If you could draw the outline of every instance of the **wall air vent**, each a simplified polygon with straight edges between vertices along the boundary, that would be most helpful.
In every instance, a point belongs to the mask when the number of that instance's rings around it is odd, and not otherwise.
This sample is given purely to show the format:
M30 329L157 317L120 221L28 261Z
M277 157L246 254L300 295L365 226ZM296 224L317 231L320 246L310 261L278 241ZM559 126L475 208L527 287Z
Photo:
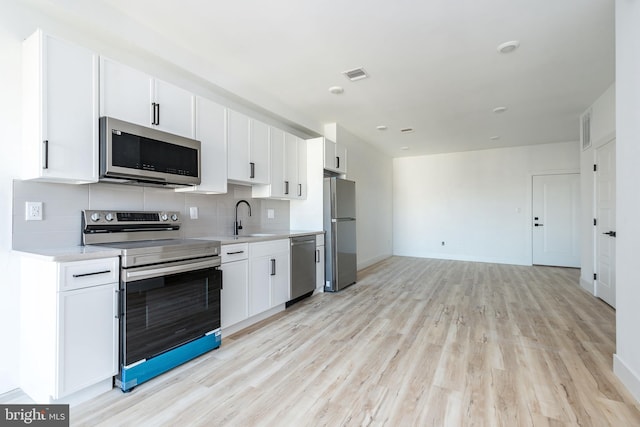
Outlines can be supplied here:
M399 131L402 133L410 133L414 132L414 129L412 128L404 128Z
M353 69L342 72L350 81L355 81L363 79L369 77L365 70L362 68L356 68L354 69Z

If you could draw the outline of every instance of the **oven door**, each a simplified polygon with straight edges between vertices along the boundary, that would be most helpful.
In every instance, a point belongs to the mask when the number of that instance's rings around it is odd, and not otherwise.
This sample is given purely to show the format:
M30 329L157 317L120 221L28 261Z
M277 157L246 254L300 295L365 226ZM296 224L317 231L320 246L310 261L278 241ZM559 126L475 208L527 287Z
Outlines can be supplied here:
M128 366L145 359L149 359L220 328L220 292L222 284L222 273L213 261L198 260L161 264L152 266L123 269L121 273L121 353L121 365Z

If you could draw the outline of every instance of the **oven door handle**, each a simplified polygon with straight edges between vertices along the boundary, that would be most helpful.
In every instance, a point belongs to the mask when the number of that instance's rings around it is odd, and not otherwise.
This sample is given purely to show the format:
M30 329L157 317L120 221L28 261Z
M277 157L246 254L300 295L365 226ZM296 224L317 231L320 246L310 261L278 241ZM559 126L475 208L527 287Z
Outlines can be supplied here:
M177 264L173 264L169 266L159 266L151 268L147 267L131 268L123 271L122 278L123 282L127 282L168 275L217 267L220 263L215 260L208 259L208 260L195 262L191 261L184 262Z

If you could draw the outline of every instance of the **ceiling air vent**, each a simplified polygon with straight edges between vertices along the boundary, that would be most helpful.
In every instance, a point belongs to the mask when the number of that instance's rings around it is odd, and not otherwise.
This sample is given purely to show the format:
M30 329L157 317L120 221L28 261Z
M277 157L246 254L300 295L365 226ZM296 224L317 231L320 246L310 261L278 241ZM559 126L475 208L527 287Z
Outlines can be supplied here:
M351 81L355 81L363 79L369 77L365 70L362 68L356 68L354 69L345 71L341 74L343 74Z

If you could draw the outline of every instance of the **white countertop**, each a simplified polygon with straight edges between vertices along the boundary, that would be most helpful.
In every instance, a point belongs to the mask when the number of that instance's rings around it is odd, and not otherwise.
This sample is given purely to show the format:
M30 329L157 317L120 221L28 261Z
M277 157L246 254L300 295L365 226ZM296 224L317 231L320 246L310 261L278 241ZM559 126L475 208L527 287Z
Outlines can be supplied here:
M116 249L107 248L96 246L79 246L70 247L27 250L14 250L14 252L20 255L34 257L47 261L58 262L69 262L105 258L120 256L120 251Z
M240 243L247 243L283 239L287 239L291 237L295 237L309 235L315 235L324 234L324 231L310 230L279 230L277 231L273 231L254 233L241 234L237 236L229 235L217 235L197 237L197 239L221 241L221 245Z
M107 248L99 246L80 246L28 250L26 249L12 251L20 255L34 257L45 261L58 262L69 262L114 257L120 256L120 251L116 249ZM198 237L195 239L212 240L220 241L222 245L238 243L246 243L283 239L307 235L315 235L324 234L324 231L304 230L280 230L261 233L250 233L246 235L232 236L208 236Z

